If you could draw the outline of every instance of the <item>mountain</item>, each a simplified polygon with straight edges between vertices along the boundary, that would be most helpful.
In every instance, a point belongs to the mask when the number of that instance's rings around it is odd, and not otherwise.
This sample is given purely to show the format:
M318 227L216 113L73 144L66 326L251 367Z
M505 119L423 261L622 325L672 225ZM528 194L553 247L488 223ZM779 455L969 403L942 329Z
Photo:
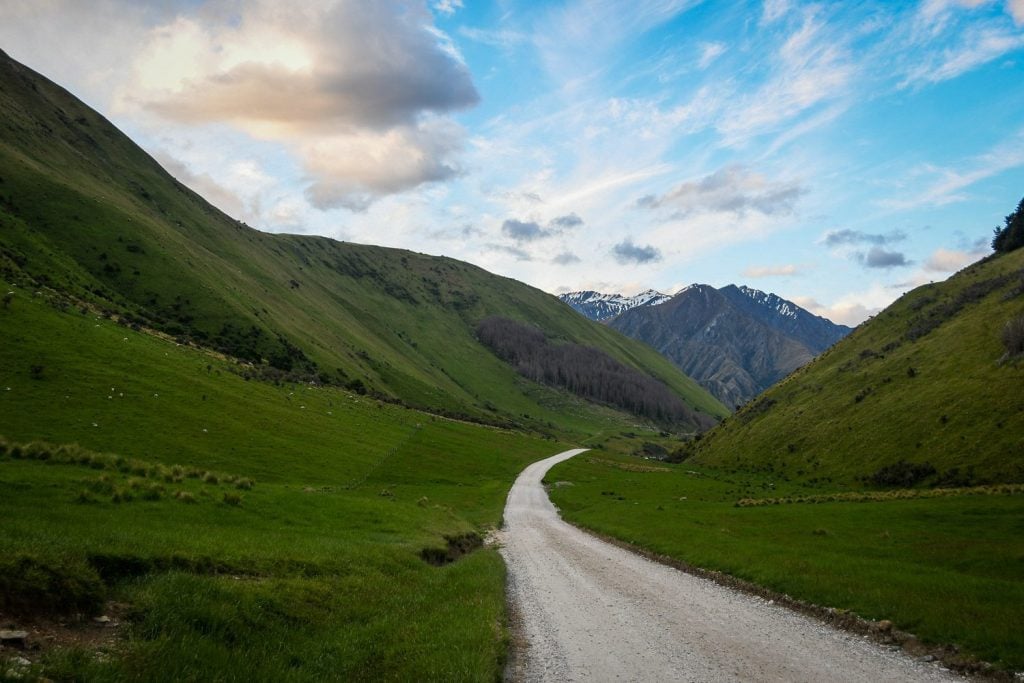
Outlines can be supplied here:
M650 289L630 297L619 294L605 294L589 290L561 294L558 298L589 319L600 322L608 320L623 312L637 307L648 306L656 306L667 301L672 297Z
M754 317L761 322L806 346L816 354L822 352L851 332L852 328L834 323L826 318L815 315L797 305L774 294L765 292L745 286L729 285L718 290L736 307Z
M452 259L308 236L263 233L225 215L175 179L105 119L58 86L0 53L0 240L0 269L8 282L59 293L69 307L92 309L134 328L147 329L239 360L241 371L257 379L287 379L337 385L430 411L511 426L590 425L607 417L607 409L524 379L474 337L479 320L496 315L533 324L552 340L601 349L618 362L660 380L695 410L721 417L724 407L655 352L615 331L570 313L556 298L531 287Z
M850 333L852 328L836 324L776 295L744 286L729 285L717 290L707 285L691 285L671 297L649 289L633 297L589 291L573 292L560 295L560 299L591 320L602 322L655 348L728 406L740 406Z
M877 485L912 485L919 482L950 486L1024 480L1024 358L1024 250L984 258L943 282L923 286L909 292L816 359L750 403L698 442L694 459L710 465L772 472L779 477L850 483L860 478Z
M658 306L637 308L625 312L608 322L610 326L655 348L729 407L741 405L813 358L816 351L761 320L767 313L757 316L733 304L729 296L709 285L694 285L684 289L670 300Z

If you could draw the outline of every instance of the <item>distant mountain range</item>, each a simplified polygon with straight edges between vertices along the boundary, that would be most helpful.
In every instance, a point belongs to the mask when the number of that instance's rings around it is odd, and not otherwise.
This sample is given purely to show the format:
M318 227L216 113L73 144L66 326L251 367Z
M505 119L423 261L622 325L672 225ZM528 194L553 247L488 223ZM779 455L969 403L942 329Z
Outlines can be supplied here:
M586 292L563 294L560 298L581 313L648 344L659 351L729 407L738 407L808 362L851 331L849 327L836 324L776 295L744 286L729 285L720 289L707 285L696 284L685 288L672 297L650 290L633 297Z
M667 301L673 297L650 289L649 289L634 296L624 296L620 294L606 294L590 290L571 292L559 295L560 299L591 320L602 322L610 319L626 311L637 307L658 305Z

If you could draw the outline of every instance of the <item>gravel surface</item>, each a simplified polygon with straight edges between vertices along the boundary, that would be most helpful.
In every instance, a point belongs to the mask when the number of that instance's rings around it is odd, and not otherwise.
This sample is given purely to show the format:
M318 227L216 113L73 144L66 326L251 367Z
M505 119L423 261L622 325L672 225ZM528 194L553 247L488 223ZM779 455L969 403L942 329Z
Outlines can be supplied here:
M519 476L509 494L504 514L505 526L498 539L509 571L509 585L517 642L508 674L513 680L540 681L951 681L964 680L932 663L917 662L904 654L832 628L757 597L740 593L610 545L562 521L540 483L549 468L586 450L571 450L530 465Z

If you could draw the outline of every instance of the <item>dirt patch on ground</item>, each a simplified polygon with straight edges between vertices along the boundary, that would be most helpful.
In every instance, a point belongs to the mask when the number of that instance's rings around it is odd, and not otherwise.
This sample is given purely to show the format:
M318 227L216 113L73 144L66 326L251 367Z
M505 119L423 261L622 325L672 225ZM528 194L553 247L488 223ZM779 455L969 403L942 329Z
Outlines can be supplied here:
M429 547L425 548L420 552L421 559L434 566L442 566L453 562L483 546L485 541L477 532L473 531L461 534L444 537L446 544L445 548Z
M0 630L26 632L24 641L14 641L0 646L0 662L18 657L35 664L48 652L55 649L74 648L90 651L99 659L119 655L130 606L126 604L112 601L105 604L100 616L94 618L39 615L16 615L0 611Z

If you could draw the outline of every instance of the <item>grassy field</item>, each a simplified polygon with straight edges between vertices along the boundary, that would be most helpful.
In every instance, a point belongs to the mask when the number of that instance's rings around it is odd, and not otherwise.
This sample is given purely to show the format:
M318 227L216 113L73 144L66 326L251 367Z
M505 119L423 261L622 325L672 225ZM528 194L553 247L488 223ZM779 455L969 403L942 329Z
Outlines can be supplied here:
M551 497L566 518L576 524L699 567L723 572L815 604L849 610L867 619L890 619L897 628L914 633L926 642L958 645L965 652L1007 669L1024 669L1024 526L1024 495L964 495L938 498L860 502L785 503L754 507L736 507L736 501L746 498L777 498L828 494L828 487L791 483L757 474L730 473L689 464L667 465L595 450L556 466L546 480L572 482L572 486L551 487Z
M290 384L275 385L241 378L235 362L75 311L60 313L39 297L20 296L0 313L7 336L0 350L0 432L6 440L0 460L0 581L3 621L17 623L27 611L17 596L33 596L30 612L95 615L123 603L126 626L104 656L91 647L46 648L42 655L42 673L53 679L115 680L132 679L307 680L315 678L492 680L499 675L504 654L504 568L496 552L485 547L439 567L422 559L445 557L452 537L463 547L499 523L507 488L523 465L565 447L555 441L434 417L336 389ZM36 440L78 447L30 446Z

